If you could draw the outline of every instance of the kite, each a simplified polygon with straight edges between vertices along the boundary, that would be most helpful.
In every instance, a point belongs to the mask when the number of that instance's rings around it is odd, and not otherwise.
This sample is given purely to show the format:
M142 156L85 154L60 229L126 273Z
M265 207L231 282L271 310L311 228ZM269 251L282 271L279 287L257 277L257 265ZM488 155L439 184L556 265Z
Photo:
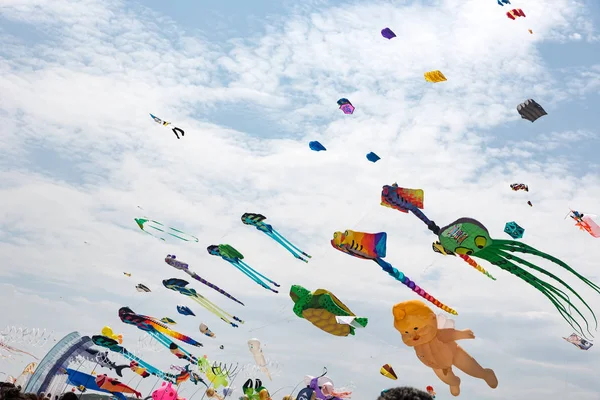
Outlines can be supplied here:
M324 289L318 289L312 293L305 288L299 285L292 285L290 289L290 296L294 304L293 311L299 317L307 320L320 329L335 336L343 336L354 335L355 328L349 324L340 323L336 320L336 316L347 316L356 317L355 321L363 327L366 327L369 318L359 318L343 303L329 291Z
M135 394L136 398L141 398L141 393L126 385L120 382L116 379L108 377L105 373L97 376L95 380L96 383L99 388L112 393L116 392L121 393L128 393Z
M215 338L216 337L214 333L208 328L208 326L203 323L201 323L199 327L200 332L209 337Z
M313 377L309 375L305 376L304 379L305 384L311 389L315 395L317 399L324 400L338 400L351 397L352 392L344 390L345 391L337 391L335 390L333 382L329 377L325 376L326 373L319 377Z
M141 378L146 378L150 376L150 374L146 369L146 368L141 367L138 362L134 361L131 361L129 367L133 372L141 376L143 377Z
M102 335L110 338L117 341L120 344L124 343L123 342L123 336L122 334L118 334L118 335L113 332L112 328L108 326L104 326L101 331Z
M371 152L367 154L366 157L368 160L374 163L378 161L381 158L378 155L373 152Z
M272 380L270 373L267 367L267 363L261 347L261 344L259 340L255 338L251 338L253 339L248 340L248 345L249 349L253 356L255 360L256 364L265 375L271 380Z
M96 383L94 375L84 373L73 369L67 368L66 370L67 378L67 382L72 385L79 388L83 387L84 389L88 389L92 391L97 391L112 394L116 398L120 400L126 400L126 397L122 393L116 392L111 392L105 389L100 388Z
M196 385L200 383L204 384L208 388L208 384L195 372L191 370L191 364L187 364L184 369L189 375L189 380Z
M167 126L171 124L170 122L164 121L157 117L152 114L150 114L151 118L156 122L164 126ZM180 136L184 136L184 132L182 129L175 127L173 127L172 130L175 135L176 135L177 139L180 139L178 132L182 135Z
M590 215L584 215L584 214L574 210L571 210L568 216L569 216L576 222L575 226L579 227L580 229L585 231L589 233L592 237L596 238L600 238L600 226L592 219Z
M510 188L514 191L523 190L529 192L528 185L521 183L514 183L510 185Z
M199 242L198 238L175 228L167 227L163 224L157 221L144 218L135 218L136 223L141 230L150 235L158 238L161 240L165 241L165 238L155 235L146 230L146 228L151 228L166 235L169 235L184 241L190 241Z
M490 388L496 388L499 384L493 369L485 369L472 357L456 343L457 340L474 339L475 337L472 331L468 329L460 331L453 328L438 328L439 321L433 311L420 300L411 300L395 304L392 310L394 321L394 328L401 334L402 340L407 346L414 348L418 359L427 366L433 369L436 374L445 383L449 385L451 394L457 397L460 393L460 379L454 373L451 367L455 366L467 374L484 380Z
M527 201L527 204L531 207L532 207L532 203L529 201Z
M150 374L158 377L161 379L171 382L178 383L182 382L181 378L183 374L175 375L165 373L142 360L131 353L125 348L119 345L114 339L99 335L95 335L91 337L93 344L106 348L111 351L120 354L128 360L137 362L139 366L145 368Z
M504 231L506 233L514 239L519 239L523 237L524 232L524 228L523 228L516 223L517 222L511 221L513 222L508 222L505 224Z
M225 346L221 345L218 347L222 350L225 348L223 347Z
M159 320L164 323L173 325L176 324L176 320L175 322L173 319L166 317L163 318Z
M393 380L397 380L398 379L396 374L392 367L388 364L384 364L381 368L380 370L380 374L383 375L383 376Z
M155 318L134 313L129 307L122 307L118 313L119 317L123 323L135 326L139 329L147 333L160 343L170 350L177 358L186 360L193 363L197 363L197 358L167 338L167 335L171 337L193 346L200 347L204 345L187 336L172 330Z
M447 80L447 79L442 72L438 70L434 70L434 71L425 72L424 74L425 80L429 82L436 83L442 82Z
M146 286L140 283L141 284L136 285L136 290L139 292L151 292L151 290Z
M228 262L242 272L251 279L264 288L278 294L278 291L269 287L262 279L264 279L276 287L280 287L280 285L266 277L252 268L243 261L244 256L238 251L230 245L226 244L221 244L217 245L211 245L206 248L209 254L221 257L224 260Z
M32 357L36 360L38 360L38 358L31 354L25 351L16 348L9 345L1 340L0 341L0 350L4 350L12 354L24 354L28 355ZM4 357L1 352L0 353L0 357Z
M206 375L207 378L214 388L217 389L222 386L227 388L228 384L228 376L227 371L223 371L221 367L215 364L212 367L205 354L203 357L198 360L198 370Z
M108 352L101 352L95 349L87 348L80 355L84 358L92 362L96 363L100 366L107 369L114 370L118 376L123 377L122 372L123 369L129 368L129 365L125 364L120 366L115 363L108 358Z
M309 148L314 151L324 151L328 150L319 142L317 141L313 141L309 142Z
M573 333L567 338L562 337L564 338L563 339L579 348L579 349L584 350L589 350L593 345L594 344L581 337L575 333Z
M427 386L426 389L427 393L434 399L436 398L436 392L435 392L433 387L431 386ZM507 1L509 0L504 0ZM509 2L508 4L510 4Z
M360 329L365 327L361 325L361 320L359 317L353 316L335 316L335 319L338 324L342 324L349 325L352 327ZM358 322L357 320L358 317Z
M124 275L128 277L131 277L132 274L131 273L123 272Z
M529 99L522 103L517 106L517 110L523 119L526 119L532 122L532 123L543 116L547 115L547 114L543 107L532 99Z
M417 294L449 313L457 315L456 311L442 303L417 285L402 272L397 269L383 259L386 255L386 247L387 233L383 232L377 233L368 233L346 230L344 233L340 232L335 232L331 241L331 245L336 249L349 255L359 258L373 261L379 265L383 270Z
M389 40L397 36L395 34L390 28L385 27L387 28L385 28L381 30L381 35L385 38Z
M152 400L187 400L178 395L178 391L172 387L172 383L163 382L160 388L153 391L151 395Z
M260 379L256 379L254 383L251 379L248 379L242 387L244 395L241 399L246 400L270 400L270 395L267 389L262 385L262 381Z
M162 281L165 287L189 297L227 323L234 327L238 327L239 326L229 319L242 323L245 323L242 320L226 312L195 291L195 289L185 287L190 283L184 280L175 278L170 278Z
M456 254L443 248L443 247L439 241L432 242L432 248L434 252L444 255L450 255L459 257L479 271L491 279L495 280L497 279L490 274L476 262L467 255L461 254Z
M297 247L289 241L282 235L273 228L273 226L264 222L267 218L263 214L248 213L244 213L241 218L243 224L255 227L258 230L264 233L282 246L292 254L296 258L305 262L309 261L303 257L312 258L312 257Z
M503 6L505 5L503 4L511 4L509 0L497 0L498 5Z
M188 307L183 305L177 305L177 309L178 313L187 316L195 316L195 315L192 310Z
M421 197L419 204L405 194L407 189L386 185L382 192L382 204L406 213L411 212L427 225L428 229L438 236L439 241L443 248L457 254L463 254L484 259L504 270L520 278L537 289L546 296L572 328L576 330L574 324L581 330L581 326L567 310L567 306L574 310L584 321L589 333L589 324L577 307L573 305L566 293L547 282L533 275L516 264L520 264L545 275L561 284L578 298L591 313L597 326L597 320L593 311L577 292L561 279L544 269L511 253L517 252L531 254L553 262L574 275L590 287L600 294L600 287L583 276L562 261L546 253L540 251L524 243L511 240L492 239L484 225L472 218L461 218L442 228L436 225L434 221L428 219L419 208L423 208Z
M342 110L344 114L353 114L355 108L348 99L344 98L342 98L337 101L338 106L339 104L339 109L341 109Z
M242 305L245 304L238 300L222 289L201 277L194 272L189 269L189 265L176 259L176 255L166 255L165 262L176 269L183 271L191 277L207 286L220 293L226 297Z
M522 9L514 9L510 11L506 13L506 14L508 18L514 20L518 17L526 17L526 16Z

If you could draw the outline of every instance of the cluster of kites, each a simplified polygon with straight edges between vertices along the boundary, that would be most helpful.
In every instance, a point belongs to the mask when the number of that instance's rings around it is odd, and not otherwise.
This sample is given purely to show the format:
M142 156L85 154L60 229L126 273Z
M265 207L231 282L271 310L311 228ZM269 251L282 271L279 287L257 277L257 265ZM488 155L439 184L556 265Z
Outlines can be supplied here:
M462 217L440 227L424 213L424 190L402 187L396 183L382 186L380 205L404 214L413 214L434 236L431 249L440 255L458 257L488 279L497 280L479 261L484 260L541 292L575 332L564 339L583 350L589 350L593 344L585 338L585 332L590 333L590 324L583 312L590 312L597 326L595 314L585 300L565 281L550 271L522 258L516 254L528 254L554 264L572 277L600 294L600 287L558 258L517 240L523 238L525 231L516 221L507 222L503 230L512 240L492 238L484 224L472 218ZM143 397L137 390L113 377L95 372L96 367L106 368L122 378L124 371L129 370L144 379L154 375L164 383L152 393L153 400L160 400L164 397L183 400L176 391L184 381L203 386L205 397L222 400L231 395L235 389L233 382L240 371L239 364L228 364L195 354L203 343L172 328L178 323L172 316L158 317L140 314L129 307L122 307L116 312L121 321L140 330L143 336L170 352L178 364L171 364L168 371L161 370L125 347L123 335L116 333L108 326L103 327L99 334L82 338L70 347L77 356L97 365L89 374L74 368L45 368L45 375L66 376L67 382L83 393L88 390L110 393L121 400L128 394ZM459 395L461 380L454 372L453 366L493 388L499 386L495 371L482 365L456 342L475 339L474 333L469 329L457 330L454 321L443 314L458 315L458 311L439 299L392 264L387 255L387 232L361 232L344 229L332 233L331 246L337 251L356 258L374 262L381 270L420 298L397 303L392 309L393 325L405 345L414 349L418 360L431 369L455 397ZM329 290L322 288L307 288L295 283L289 289L290 311L323 332L338 337L351 336L368 327L368 318L356 314ZM205 297L205 292L216 292L237 305L245 306L244 302L224 288L200 276L192 266L171 254L166 254L164 263L191 281L175 277L163 279L162 284L180 299L191 300L233 329L245 323L243 319ZM274 294L282 290L281 285L260 271L259 260L249 260L231 244L221 243L206 246L207 254L220 258L239 272L240 276ZM266 359L260 339L252 338L247 341L249 355L254 359L251 377L242 386L242 400L270 400L272 395L256 375L260 374L272 381L272 363ZM283 400L338 400L349 398L352 392L346 388L336 387L325 371L321 376L306 375L298 392L285 395ZM297 260L308 263L312 257L276 230L264 214L248 212L241 216L242 224L254 228L275 242ZM198 237L145 216L133 219L141 231L165 243L174 239L189 243L199 243ZM25 353L9 345L17 337L31 336L48 340L44 332L9 329L0 334L0 353ZM543 107L531 98L516 106L519 116L533 123L547 114ZM589 214L571 210L568 214L579 228L596 238L600 237L600 228ZM200 321L197 332L210 340L217 338L215 326ZM181 318L196 317L198 312L183 303L172 307ZM432 84L447 81L447 77L438 70L424 72L424 79ZM353 115L356 109L348 98L340 98L336 103L344 115ZM185 136L184 130L150 114L155 123L169 127L179 140ZM383 364L378 372L386 378L397 381L398 375L390 364ZM65 357L57 364L56 352L50 351L40 363L44 365L63 365ZM516 8L505 13L510 20L527 17L522 9ZM529 193L529 185L522 183L512 183L511 191ZM319 152L328 150L318 141L309 141L309 149ZM389 41L398 36L387 26L380 34ZM120 365L110 359L111 352L125 358L128 362ZM139 282L135 287L139 293L152 293L151 288ZM368 152L365 158L374 163L381 159L375 152ZM23 376L34 375L35 364L31 363L23 372ZM436 393L431 385L425 390L435 399ZM509 0L496 0L500 6L511 5ZM61 350L69 337L61 339ZM127 278L133 275L128 272L122 272ZM542 279L531 272L542 273Z

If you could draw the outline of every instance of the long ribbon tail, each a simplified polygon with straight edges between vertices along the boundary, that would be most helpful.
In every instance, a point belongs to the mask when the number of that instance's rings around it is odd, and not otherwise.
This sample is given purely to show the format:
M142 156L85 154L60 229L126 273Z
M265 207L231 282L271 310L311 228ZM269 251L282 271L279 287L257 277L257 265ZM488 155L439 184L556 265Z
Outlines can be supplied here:
M182 231L175 228L169 227L169 229L176 232L181 234L186 235L192 238L194 242L199 242L199 239L196 237L192 235ZM184 241L190 241L190 239L185 238L172 233L167 233L170 235L180 239Z
M144 368L150 373L166 381L170 382L174 384L176 383L174 379L172 379L171 375L167 374L146 362L128 351L124 348L122 348L121 354L127 359L131 361L136 361L140 366Z
M308 263L309 261L299 256L302 255L311 259L313 257L306 253L296 246L286 238L274 229L272 229L270 235L273 239L277 241L285 247L291 252L296 255L296 257ZM289 248L295 250L295 253L290 250Z
M229 262L237 268L247 276L261 286L268 290L278 293L278 291L269 287L266 283L265 283L259 278L262 278L277 287L281 286L280 285L261 274L252 268L244 262L240 260L236 260L233 262Z
M168 349L173 352L173 348L179 350L182 354L182 358L192 363L197 363L197 358L187 351L174 343L170 340L163 334L155 330L146 332L151 336L166 347Z
M239 326L232 322L226 317L238 322L243 323L245 322L237 317L230 314L223 310L215 304L210 301L200 294L196 293L196 296L192 296L191 298L208 310L226 322L230 324L234 327L238 327Z
M191 345L198 347L202 347L203 345L190 337L189 337L178 332L172 330L158 322L157 321L149 320L153 328L157 331L163 334Z
M436 299L421 288L413 281L405 275L400 271L387 262L380 258L373 260L386 272L397 280L404 284L414 292L436 306L449 313L454 315L458 315L457 311L447 306Z
M240 301L222 289L203 278L196 274L196 273L189 271L186 270L191 277L207 286L220 293L226 297L242 305L242 307L246 305Z
M468 255L458 254L457 255L461 258L467 263L491 279L495 281L497 279L494 277L470 257Z
M285 241L274 233L267 233L268 236L272 239L278 243L287 250L296 258L305 262L309 262L307 260L301 256L299 252L298 252L293 248Z

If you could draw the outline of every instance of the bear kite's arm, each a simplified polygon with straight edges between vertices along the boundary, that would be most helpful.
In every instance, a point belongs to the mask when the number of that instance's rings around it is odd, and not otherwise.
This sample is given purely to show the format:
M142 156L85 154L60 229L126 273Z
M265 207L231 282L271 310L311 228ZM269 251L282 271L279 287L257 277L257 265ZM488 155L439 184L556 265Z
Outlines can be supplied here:
M474 339L475 337L473 333L470 329L463 330L461 331L453 329L439 329L437 333L437 337L441 342L446 343L464 339Z

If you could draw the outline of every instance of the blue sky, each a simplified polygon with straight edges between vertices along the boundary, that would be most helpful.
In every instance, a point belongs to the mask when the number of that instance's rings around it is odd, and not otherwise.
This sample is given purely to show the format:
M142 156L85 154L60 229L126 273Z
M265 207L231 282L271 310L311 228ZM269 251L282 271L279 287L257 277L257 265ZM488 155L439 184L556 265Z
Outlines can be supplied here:
M481 264L499 279L491 281L461 261L431 252L433 237L416 218L379 206L381 186L392 183L425 190L425 213L441 226L466 215L484 222L494 238L505 238L504 223L515 220L526 229L523 241L560 258L597 283L598 242L563 219L569 206L599 215L600 179L598 115L600 80L600 5L592 1L556 0L552 7L542 0L512 3L528 16L511 22L494 0L353 3L315 2L166 2L12 0L1 5L0 91L0 254L11 262L0 267L1 304L11 304L5 324L54 330L58 338L74 330L87 335L98 334L105 324L125 335L124 345L163 370L178 360L139 343L143 333L120 322L116 310L125 305L142 314L177 319L179 331L201 340L197 325L204 321L218 335L197 352L219 361L253 364L246 340L259 337L276 376L267 386L279 399L307 375L317 375L325 365L336 385L352 388L355 399L373 398L390 385L434 386L440 398L450 398L449 390L402 342L392 324L391 305L417 297L371 263L336 252L329 243L334 231L388 232L388 261L432 294L458 310L457 329L472 328L477 338L460 344L483 365L494 369L501 384L494 390L461 372L461 399L547 399L556 396L595 400L600 392L596 377L600 365L594 349L584 353L560 339L572 332L544 296L515 277L481 260ZM331 290L358 315L370 317L368 327L345 339L328 335L293 314L288 292L291 284ZM185 278L163 262L165 254L175 254L200 274L245 301L246 308L192 285L212 301L247 321L235 329L160 284L164 278ZM207 245L227 242L243 252L249 264L281 284L281 294L269 293L205 250ZM243 212L263 212L276 229L314 256L308 264L300 263L270 239L239 222ZM144 215L197 235L200 243L161 242L138 231L132 219ZM600 297L553 264L529 258L567 281L597 311ZM520 118L515 106L532 97L549 112L533 124ZM29 359L0 359L0 371L17 375ZM149 118L150 112L186 131L181 140ZM435 69L443 71L449 81L432 85L423 81L423 72ZM343 115L335 103L339 97L348 97L357 108L352 116ZM390 363L401 378L393 383L377 373L383 363ZM196 311L198 318L178 316L175 305L186 304ZM317 153L307 149L309 140L320 140L329 151ZM399 37L387 42L378 32L388 25ZM529 183L530 193L510 191L509 183ZM41 356L47 348L12 343ZM371 150L383 157L374 165L364 158ZM136 283L145 283L153 293L136 293ZM197 389L189 384L181 392L189 399ZM155 382L139 381L141 391L149 391ZM243 377L258 377L249 367Z

